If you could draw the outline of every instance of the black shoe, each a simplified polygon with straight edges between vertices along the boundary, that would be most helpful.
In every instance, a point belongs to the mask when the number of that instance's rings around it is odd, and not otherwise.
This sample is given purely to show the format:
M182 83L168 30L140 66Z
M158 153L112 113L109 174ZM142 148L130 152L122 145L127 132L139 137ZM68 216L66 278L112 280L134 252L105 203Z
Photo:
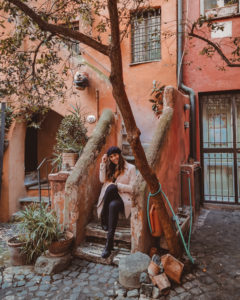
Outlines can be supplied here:
M107 258L111 255L111 250L107 249L107 248L106 246L102 253L101 257L106 259Z
M107 239L106 245L102 253L101 257L104 258L108 258L111 254L112 249L113 251L113 242L114 244L112 237L111 239Z

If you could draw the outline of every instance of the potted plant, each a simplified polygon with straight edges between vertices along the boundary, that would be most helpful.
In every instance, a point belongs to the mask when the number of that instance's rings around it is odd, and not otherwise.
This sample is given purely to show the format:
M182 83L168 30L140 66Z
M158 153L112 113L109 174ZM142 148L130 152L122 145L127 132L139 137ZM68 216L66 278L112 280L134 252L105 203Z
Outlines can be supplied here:
M48 250L51 244L55 242L59 241L58 246L62 256L63 256L70 247L73 240L73 234L69 232L63 232L61 229L57 219L56 213L47 206L34 204L29 206L22 212L21 216L21 220L19 224L19 235L16 241L23 243L20 245L18 245L20 251L18 251L24 258L22 262L28 263L32 263L43 253ZM11 245L11 238L8 242L8 247L14 247L14 245ZM61 241L65 247L62 251L61 246ZM66 243L69 246L66 250Z
M53 163L57 163L61 162L62 166L62 169L69 169L73 168L78 158L88 139L86 134L88 129L84 126L86 122L85 119L82 115L80 107L77 104L76 106L72 106L73 110L70 110L71 114L65 116L62 120L56 135L55 156Z

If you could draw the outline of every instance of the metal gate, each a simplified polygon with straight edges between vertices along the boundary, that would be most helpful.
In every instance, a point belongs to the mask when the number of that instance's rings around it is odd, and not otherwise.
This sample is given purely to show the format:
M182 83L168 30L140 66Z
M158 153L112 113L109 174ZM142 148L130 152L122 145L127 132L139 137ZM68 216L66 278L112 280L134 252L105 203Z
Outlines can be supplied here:
M210 202L232 204L240 204L240 134L240 93L216 94L200 95L201 123L201 157L203 169L203 178L204 202Z

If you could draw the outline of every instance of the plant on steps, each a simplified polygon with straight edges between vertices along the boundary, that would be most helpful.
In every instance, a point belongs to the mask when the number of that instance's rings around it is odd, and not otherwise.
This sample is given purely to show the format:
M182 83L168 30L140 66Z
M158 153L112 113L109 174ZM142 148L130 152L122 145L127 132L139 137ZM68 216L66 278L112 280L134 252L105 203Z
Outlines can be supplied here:
M22 253L27 257L27 263L31 263L35 261L41 254L47 250L49 246L53 241L57 241L61 239L64 234L61 230L57 218L56 213L47 206L45 206L33 204L29 206L22 212L21 221L19 225L20 235L20 239L25 242L22 247Z

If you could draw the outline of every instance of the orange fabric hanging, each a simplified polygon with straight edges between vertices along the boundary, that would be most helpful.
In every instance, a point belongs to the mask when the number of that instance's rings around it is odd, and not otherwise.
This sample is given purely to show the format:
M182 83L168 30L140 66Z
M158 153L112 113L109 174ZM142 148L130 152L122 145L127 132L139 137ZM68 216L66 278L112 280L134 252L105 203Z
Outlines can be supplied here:
M160 237L161 236L163 232L159 219L158 215L157 210L154 204L152 204L151 207L149 214L151 227L152 229L152 236L156 237Z

